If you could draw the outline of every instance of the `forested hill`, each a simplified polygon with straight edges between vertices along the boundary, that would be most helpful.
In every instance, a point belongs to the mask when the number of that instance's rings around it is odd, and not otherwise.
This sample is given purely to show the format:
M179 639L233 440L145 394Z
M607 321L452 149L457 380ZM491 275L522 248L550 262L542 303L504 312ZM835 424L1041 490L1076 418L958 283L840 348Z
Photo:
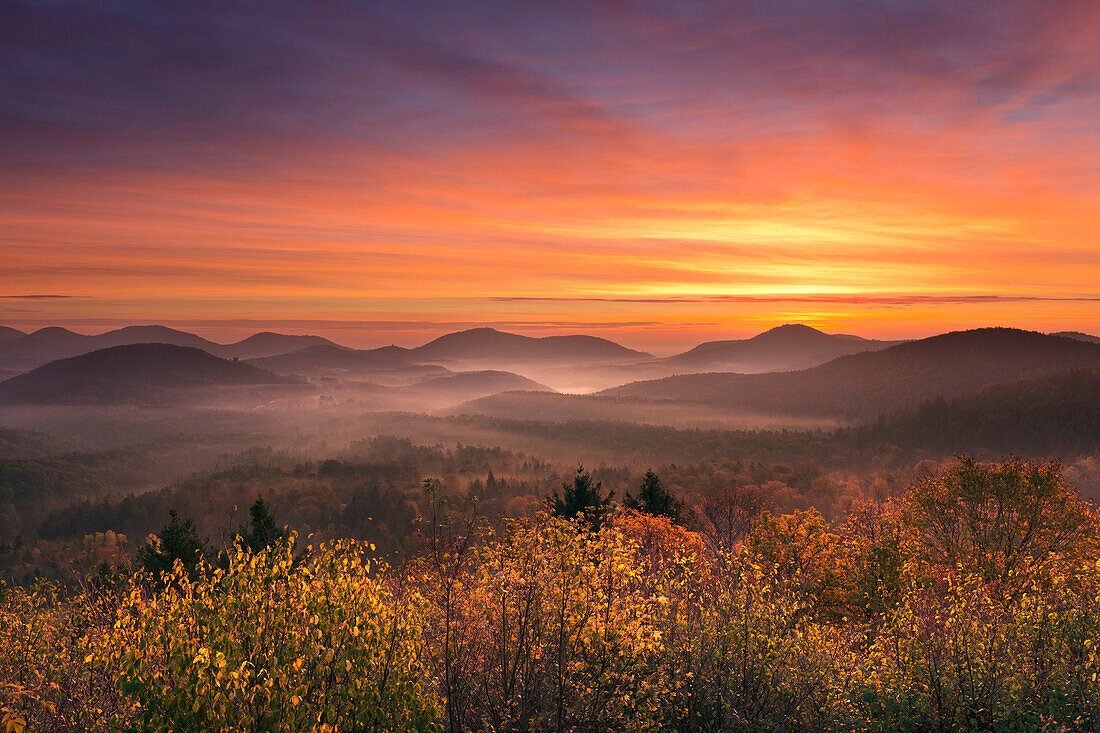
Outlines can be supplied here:
M1100 367L1100 344L1016 329L988 328L946 334L894 346L884 350L844 356L817 367L795 372L746 375L712 373L680 376L628 384L599 393L609 396L717 404L738 409L796 415L818 415L863 420L910 407L940 396L950 398L979 390L987 385L1032 378L1083 367Z
M1100 368L1063 372L1036 379L989 386L976 393L948 400L941 398L926 403L917 408L879 419L876 423L851 430L851 436L856 444L880 445L890 444L906 448L959 451L980 451L1026 455L1070 456L1100 450Z
M648 354L632 350L606 339L584 335L532 337L498 331L491 328L478 328L445 335L408 352L412 359L427 361L453 361L487 359L497 359L519 361L582 363L629 360L648 358Z
M269 384L287 384L289 380L248 364L217 358L199 349L165 344L136 344L109 348L53 362L0 383L0 405L21 404L95 404L168 399L172 390L191 387Z
M732 372L767 372L809 368L841 356L869 351L877 351L899 343L873 340L852 336L827 334L811 327L800 324L785 324L747 339L716 341L701 344L683 353L661 360L662 364L670 366L681 372L725 371Z

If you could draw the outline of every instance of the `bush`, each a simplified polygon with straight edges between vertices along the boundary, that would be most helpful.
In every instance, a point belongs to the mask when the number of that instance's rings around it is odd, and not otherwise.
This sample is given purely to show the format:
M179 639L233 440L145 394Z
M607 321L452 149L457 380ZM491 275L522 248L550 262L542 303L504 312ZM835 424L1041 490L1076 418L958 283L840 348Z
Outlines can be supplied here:
M419 650L420 600L414 596L404 596L373 573L360 547L348 542L320 547L295 564L292 539L276 549L255 555L241 549L230 555L228 570L215 569L193 581L180 561L163 594L151 597L136 583L122 604L115 633L105 638L96 655L117 666L119 692L134 702L133 725L142 730L251 730L278 731L431 730L437 710L437 699L425 682Z

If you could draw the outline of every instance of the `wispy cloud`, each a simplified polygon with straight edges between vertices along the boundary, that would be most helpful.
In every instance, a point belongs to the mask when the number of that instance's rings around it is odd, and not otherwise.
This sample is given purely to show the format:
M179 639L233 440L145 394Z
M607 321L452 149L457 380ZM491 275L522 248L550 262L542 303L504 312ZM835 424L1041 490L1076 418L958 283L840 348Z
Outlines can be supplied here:
M622 328L746 328L771 319L852 325L854 319L892 318L894 331L912 333L997 319L1041 326L1099 328L1097 232L1100 228L1100 10L1091 0L997 0L870 3L853 0L698 3L423 1L404 3L109 3L77 0L64 3L9 2L0 7L0 292L89 294L90 298L37 298L36 313L55 320L108 319L269 317L438 323L617 324Z
M87 296L78 296L58 294L20 294L18 295L0 295L0 299L33 300L55 300L79 298Z
M829 294L825 295L776 295L772 296L742 295L687 296L665 298L595 297L517 296L494 297L489 300L502 302L623 303L654 304L711 303L735 303L774 304L793 303L862 305L903 305L1046 302L1085 303L1100 302L1100 295L1084 296L1036 296L1014 295L871 295L850 294L846 295Z

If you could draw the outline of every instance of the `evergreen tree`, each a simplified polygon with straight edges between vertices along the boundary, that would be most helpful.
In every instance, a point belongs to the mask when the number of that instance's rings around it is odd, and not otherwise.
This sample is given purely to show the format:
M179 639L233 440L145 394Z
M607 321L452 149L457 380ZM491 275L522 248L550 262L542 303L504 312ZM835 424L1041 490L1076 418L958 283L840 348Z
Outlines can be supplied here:
M656 516L664 516L679 524L683 521L685 508L682 502L666 489L657 475L650 469L644 475L637 498L627 494L623 503L626 508Z
M254 553L262 552L275 545L283 544L289 534L284 526L280 528L261 496L249 509L250 527L241 526L238 532L238 540L242 546L249 549Z
M553 512L557 515L570 519L584 517L595 526L602 524L604 517L611 510L613 491L604 496L601 492L602 482L593 482L591 474L579 466L572 482L563 482L561 495L555 490L548 501Z
M206 542L199 537L193 522L189 519L181 521L176 511L171 509L169 522L157 535L157 541L148 543L137 551L137 561L145 572L156 579L159 585L164 573L172 571L176 560L180 560L191 579L196 579L202 570L206 557L210 554Z

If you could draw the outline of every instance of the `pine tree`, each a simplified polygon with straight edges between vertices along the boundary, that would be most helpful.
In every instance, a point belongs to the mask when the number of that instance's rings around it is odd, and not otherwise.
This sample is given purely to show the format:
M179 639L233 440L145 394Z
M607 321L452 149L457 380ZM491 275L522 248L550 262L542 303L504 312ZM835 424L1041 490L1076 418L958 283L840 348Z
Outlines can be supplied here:
M238 539L242 546L248 548L254 553L262 552L275 545L283 543L288 535L286 528L279 526L261 496L249 509L250 527L241 526L238 532Z
M591 474L579 466L572 483L563 482L561 495L554 491L548 502L555 514L570 519L584 517L595 526L599 526L613 505L611 500L614 492L610 492L606 495L601 494L602 482L593 482Z
M671 492L666 489L657 475L650 469L644 475L637 498L627 494L623 503L626 508L656 516L664 516L678 523L682 523L684 516L684 505Z
M148 543L137 551L137 560L145 572L157 580L159 585L164 573L171 572L177 559L181 562L190 578L197 579L210 552L206 542L200 538L192 520L188 519L181 521L176 511L171 509L169 523L157 534L157 541Z

